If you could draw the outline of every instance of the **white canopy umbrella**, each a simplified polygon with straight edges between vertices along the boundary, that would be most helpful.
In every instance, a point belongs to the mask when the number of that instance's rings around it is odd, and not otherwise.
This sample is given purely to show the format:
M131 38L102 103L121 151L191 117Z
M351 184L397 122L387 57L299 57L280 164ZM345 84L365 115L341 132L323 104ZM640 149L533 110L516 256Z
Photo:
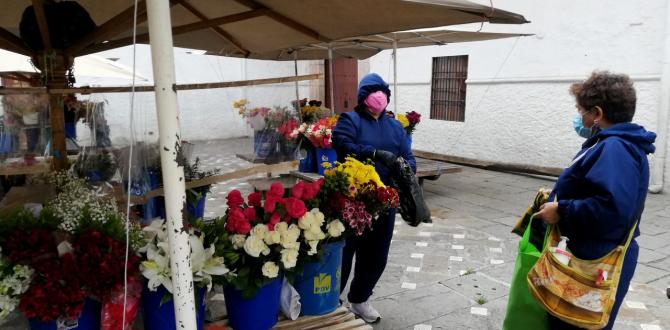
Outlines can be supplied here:
M123 80L132 81L133 77L133 69L123 65L96 55L88 55L75 58L75 77L120 79ZM26 73L31 74L40 72L32 65L30 57L0 49L0 74L5 73ZM149 79L138 74L135 74L135 79L139 81L148 81Z

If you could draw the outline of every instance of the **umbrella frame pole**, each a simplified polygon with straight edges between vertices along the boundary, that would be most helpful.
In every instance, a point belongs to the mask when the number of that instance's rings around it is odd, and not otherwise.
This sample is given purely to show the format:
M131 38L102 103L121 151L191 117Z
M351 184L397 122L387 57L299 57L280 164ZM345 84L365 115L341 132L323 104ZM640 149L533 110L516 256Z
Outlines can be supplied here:
M184 226L182 213L185 201L185 185L183 165L179 163L177 156L181 147L178 101L177 96L173 45L172 30L164 27L171 26L170 1L166 0L146 0L155 89L155 93L158 121L161 164L164 186L172 281L173 285L173 301L175 313L176 329L197 329L196 318L193 279L190 262L189 232Z
M296 104L296 111L298 112L299 118L301 118L300 113L300 104L299 99L300 101L299 94L299 83L296 79L295 84ZM298 50L294 50L294 73L297 78L298 75Z
M397 114L398 112L398 99L397 86L398 82L397 77L397 41L395 38L393 41L393 67L394 67L393 71L394 91L393 90L394 98L394 113Z
M328 56L329 74L328 76L329 82L330 104L329 104L331 111L332 115L333 114L335 113L334 90L334 85L333 58L333 49L331 44L329 44L328 47Z

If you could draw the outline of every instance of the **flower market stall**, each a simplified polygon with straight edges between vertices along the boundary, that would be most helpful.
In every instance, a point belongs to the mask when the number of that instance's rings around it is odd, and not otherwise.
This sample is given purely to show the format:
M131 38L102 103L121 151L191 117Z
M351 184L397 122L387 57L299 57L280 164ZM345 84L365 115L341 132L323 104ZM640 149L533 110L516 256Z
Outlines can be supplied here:
M370 166L362 163L332 164L330 156L317 164L323 167L326 179L309 184L295 185L289 195L277 184L266 193L264 202L255 196L246 202L231 192L227 214L210 224L192 225L183 221L182 210L186 201L184 165L178 156L182 148L172 45L208 50L233 49L245 55L353 36L451 24L486 21L506 23L524 23L523 16L463 1L444 1L443 5L428 5L397 0L338 5L330 2L302 2L239 0L228 2L165 0L99 2L95 1L25 1L11 2L0 14L0 47L31 56L43 75L44 89L2 89L5 94L48 93L49 97L54 163L56 169L67 169L62 94L103 91L93 88L78 90L69 88L67 77L76 56L150 40L155 86L143 89L155 92L159 132L159 147L166 216L165 224L153 222L141 231L128 220L128 215L119 214L104 185L93 187L75 178L62 179L59 173L51 183L57 187L57 195L40 210L38 204L4 216L0 226L3 252L2 274L12 285L0 292L14 303L2 308L0 313L17 307L31 322L31 328L125 329L132 320L141 302L145 328L201 329L203 317L198 318L204 294L213 282L225 284L227 303L239 298L228 310L241 310L239 319L230 318L233 327L267 329L272 323L247 324L252 321L276 322L277 311L271 306L260 308L267 318L255 318L244 305L254 303L249 290L260 290L284 275L290 282L291 270L302 263L319 262L326 240L344 232L363 233L377 214L398 202L392 190L379 185ZM316 192L316 196L331 192L337 196L322 201L336 201L347 207L342 214L328 213L326 205L308 205L304 198ZM364 12L382 5L392 12L409 13L402 20L371 19ZM332 127L332 120L316 121L313 135L307 132L306 137L326 147L322 136ZM326 13L316 27L303 24L301 18ZM151 316L154 309L171 308L158 319ZM164 315L174 316L174 322L153 324L165 320ZM277 128L287 133L289 129L282 122ZM365 175L352 174L351 169L361 170ZM25 17L20 27L16 17ZM342 180L327 181L331 175ZM165 290L152 297L153 290ZM141 91L133 86L127 92Z

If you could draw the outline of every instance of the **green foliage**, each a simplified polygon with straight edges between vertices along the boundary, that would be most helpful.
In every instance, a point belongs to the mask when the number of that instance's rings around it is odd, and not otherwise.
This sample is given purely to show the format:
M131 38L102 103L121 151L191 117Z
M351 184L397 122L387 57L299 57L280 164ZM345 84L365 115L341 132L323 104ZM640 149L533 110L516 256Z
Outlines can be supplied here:
M30 230L36 228L43 228L51 230L57 230L60 220L47 210L44 210L39 217L35 217L31 211L23 208L20 208L6 213L0 214L0 242L4 241L6 238L11 236L14 231L21 230Z
M91 172L96 171L99 173L102 181L107 181L111 179L116 172L118 167L110 153L106 150L100 151L85 152L80 155L74 165L73 169L77 176L83 178L87 178Z

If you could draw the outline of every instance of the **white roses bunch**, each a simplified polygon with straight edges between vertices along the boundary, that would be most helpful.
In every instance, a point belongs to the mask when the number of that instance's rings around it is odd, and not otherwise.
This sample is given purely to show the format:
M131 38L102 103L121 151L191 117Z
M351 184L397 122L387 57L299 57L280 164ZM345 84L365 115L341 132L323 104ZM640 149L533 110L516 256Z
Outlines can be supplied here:
M307 243L310 248L307 255L313 255L317 253L317 249L318 243L327 237L321 228L325 220L324 214L317 209L312 209L300 218L298 222L299 228L303 230L303 234Z

